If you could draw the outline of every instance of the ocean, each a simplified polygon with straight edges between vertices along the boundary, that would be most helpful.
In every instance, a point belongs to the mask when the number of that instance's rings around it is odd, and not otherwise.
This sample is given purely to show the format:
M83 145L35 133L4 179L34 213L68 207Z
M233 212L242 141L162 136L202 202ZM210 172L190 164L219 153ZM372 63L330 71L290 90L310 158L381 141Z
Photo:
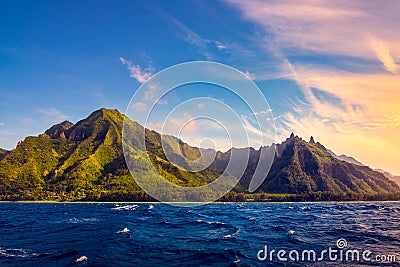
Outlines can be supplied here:
M177 206L163 204L115 204L97 203L93 204L35 203L0 203L0 266L400 266L400 203L388 202L331 203L237 203Z

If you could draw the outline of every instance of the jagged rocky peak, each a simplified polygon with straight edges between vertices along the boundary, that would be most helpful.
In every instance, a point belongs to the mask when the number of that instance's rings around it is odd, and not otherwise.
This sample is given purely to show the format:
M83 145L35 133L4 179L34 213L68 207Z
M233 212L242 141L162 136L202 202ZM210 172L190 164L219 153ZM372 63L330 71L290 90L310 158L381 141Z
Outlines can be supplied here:
M54 138L65 137L65 134L63 133L75 125L71 122L69 121L62 121L64 122L55 125L45 131L45 135L46 134L52 138Z
M310 143L314 144L315 142L313 136L311 136L310 139L309 143Z
M291 143L295 141L297 140L295 139L299 137L292 132L291 135L281 144L286 143Z
M293 132L292 132L290 136L284 141L282 143L278 144L275 145L276 152L276 156L278 157L282 155L283 151L285 150L287 145L291 144L296 141L296 138Z

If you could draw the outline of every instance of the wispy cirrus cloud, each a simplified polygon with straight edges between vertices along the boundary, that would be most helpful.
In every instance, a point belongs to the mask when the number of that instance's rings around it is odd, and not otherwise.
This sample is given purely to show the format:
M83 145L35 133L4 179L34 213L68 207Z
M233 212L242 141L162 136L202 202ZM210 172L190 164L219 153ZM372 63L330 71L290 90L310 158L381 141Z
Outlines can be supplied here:
M132 108L136 111L145 111L147 108L147 104L142 102L136 102L132 104Z
M327 1L312 1L302 0L294 2L289 0L277 1L264 1L258 0L248 1L228 0L227 2L240 9L245 19L251 20L263 26L266 34L263 39L264 44L271 43L278 48L287 56L295 54L308 54L312 53L334 55L340 55L379 60L391 72L400 58L400 36L398 31L400 2L396 1L387 1L380 3L373 1L364 1L360 0L343 2Z
M227 46L221 42L219 41L214 41L215 44L218 49L221 50L227 49Z
M302 0L294 2L286 0L280 1L246 1L228 0L227 2L236 7L242 12L243 18L259 25L265 32L252 40L260 47L265 54L273 54L277 60L275 64L283 78L295 81L303 94L304 100L293 99L291 108L277 120L278 132L284 139L292 130L303 136L312 135L338 152L355 156L363 162L369 163L375 167L381 167L396 173L400 173L400 168L397 162L400 144L396 135L400 130L400 77L396 75L399 71L400 49L399 15L400 1L388 1L382 2L357 0L344 2ZM350 58L339 68L331 59ZM312 63L302 60L311 56L320 58ZM257 78L268 77L268 73L259 75L257 72Z
M248 71L247 69L243 74L249 78L249 79L254 80L256 79L256 76Z
M144 94L143 100L147 101L154 102L157 100L158 94L159 89L160 91L161 85L158 83L153 83L148 85L148 90L145 91Z
M44 109L37 110L42 116L42 120L51 123L58 123L67 119L69 116L65 114L57 109L52 107Z
M207 60L211 60L216 59L212 52L213 49L218 49L219 51L227 49L227 45L220 40L213 40L205 38L189 27L184 23L180 20L169 13L165 10L157 6L152 5L152 9L162 17L175 26L178 30L178 35L186 42L197 47L199 53L204 56Z
M169 104L168 99L164 98L158 99L160 96L160 91L162 88L160 84L158 83L148 83L145 88L148 90L144 91L143 95L140 100L140 102L136 102L132 104L132 108L137 111L144 111L149 107L150 107L154 104L162 105L166 105Z
M302 136L308 136L312 135L337 152L351 155L375 167L381 167L396 173L400 173L397 162L400 145L397 134L400 130L400 94L399 89L400 77L392 74L359 74L335 70L322 70L313 66L292 66L294 72L292 78L298 83L304 94L306 102L296 101L291 111L286 113L279 119L277 124L279 128L277 132L281 134L280 139L285 138L292 130ZM316 91L324 92L326 97L317 96ZM332 98L338 99L341 103L333 102Z
M390 49L388 45L382 41L375 38L371 38L371 46L373 50L376 54L377 58L382 62L383 66L388 72L397 73L400 67L395 61L395 60L391 54Z
M154 73L155 69L151 66L151 62L148 67L144 68L140 66L135 64L131 61L126 59L122 57L118 58L122 64L127 66L127 68L130 72L130 77L136 79L138 83L143 83L147 81Z

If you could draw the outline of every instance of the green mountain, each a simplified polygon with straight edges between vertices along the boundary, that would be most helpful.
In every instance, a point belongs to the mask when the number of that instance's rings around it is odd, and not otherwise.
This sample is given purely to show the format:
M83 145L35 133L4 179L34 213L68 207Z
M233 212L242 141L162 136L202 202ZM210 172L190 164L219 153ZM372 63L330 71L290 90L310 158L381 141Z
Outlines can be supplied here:
M318 142L316 144L312 136L309 142L308 142L293 134L282 143L275 146L275 158L270 171L262 184L256 193L261 193L295 195L302 195L309 199L329 200L332 199L374 199L374 196L386 196L389 198L398 198L400 190L397 184L381 173L364 166L344 161L337 157L333 156L331 151ZM250 149L250 158L245 172L240 182L242 188L248 188L249 183L257 165L260 154L260 150ZM213 167L221 170L225 168L228 160L230 151L223 154L217 154L217 158Z
M42 134L36 137L28 137L17 145L5 158L0 161L0 199L7 200L133 200L152 200L137 185L127 169L122 148L122 129L124 116L116 110L101 109L92 113L89 117L74 124L67 122L55 125ZM161 136L153 131L146 130L146 145L149 151L151 159L161 174L170 181L178 185L193 186L198 186L206 184L215 179L220 175L219 171L207 169L197 173L186 172L169 163L161 150ZM151 162L147 158L143 147L139 146L134 132L143 131L143 127L134 122L130 121L130 128L132 135L130 147L134 164L134 171L139 175L155 175L150 166ZM186 154L194 156L200 151L181 142ZM181 160L182 165L185 160Z
M321 143L307 142L296 136L288 139L282 144L278 148L278 155L273 164L265 183L260 188L266 192L279 193L306 194L316 192L327 192L343 194L376 194L374 193L387 194L393 193L399 191L398 186L383 175L373 170L366 166L362 166L346 162L333 157ZM283 146L285 147L280 151L279 148Z
M0 200L59 200L68 201L83 200L106 201L144 201L152 200L136 183L127 168L123 152L122 144L123 140L130 155L130 166L136 177L146 177L152 179L156 174L151 165L156 166L156 171L172 183L183 186L199 186L209 183L221 175L229 161L231 150L225 153L195 148L172 136L162 136L156 132L145 129L139 124L128 119L116 110L100 109L75 124L65 121L50 128L45 133L35 137L31 136L18 143L16 148L11 151L0 150ZM222 200L232 201L251 199L262 200L296 200L363 199L399 199L399 187L382 174L367 167L348 163L335 158L319 143L315 143L313 139L307 142L293 135L284 142L275 146L276 154L271 170L265 180L256 193L250 194L246 191L259 160L261 148L257 150L251 148L235 149L238 153L251 154L243 177L234 190L226 195ZM195 160L202 154L216 156L210 167L198 172L185 171L170 163L171 159L180 166L190 169L197 167L186 159ZM122 139L122 130L124 118L129 124L128 139ZM146 147L142 145L138 137L141 130L146 132ZM237 170L231 170L230 176L238 176ZM162 139L165 143L165 152L162 147ZM155 182L154 189L159 186ZM169 192L163 192L169 197ZM174 200L178 196L171 196Z

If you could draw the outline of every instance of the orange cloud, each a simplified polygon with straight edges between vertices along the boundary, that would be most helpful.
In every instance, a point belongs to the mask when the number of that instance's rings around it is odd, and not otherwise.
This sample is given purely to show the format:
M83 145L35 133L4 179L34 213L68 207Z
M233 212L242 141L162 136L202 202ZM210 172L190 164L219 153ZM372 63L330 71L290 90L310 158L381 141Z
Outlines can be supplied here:
M281 133L280 139L285 138L291 130L305 137L312 135L339 154L345 154L354 156L363 162L375 168L383 168L396 174L400 174L400 167L398 160L400 153L400 140L398 136L400 129L400 77L392 74L358 74L332 70L325 70L311 66L301 66L293 67L294 73L291 77L296 80L302 89L308 103L298 103L294 108L294 112L285 114L281 120L282 128L277 131ZM341 105L333 104L326 99L320 99L312 92L311 87L321 90L341 100Z
M145 103L141 102L136 102L132 104L132 108L137 111L142 111L146 110L147 106Z
M399 66L395 61L390 52L389 47L385 43L380 40L373 38L371 38L371 46L372 48L375 52L379 60L381 61L383 65L386 70L393 73L397 73Z
M268 51L278 48L286 55L315 53L333 55L342 55L372 60L379 60L388 71L393 72L399 70L396 61L400 56L399 12L400 8L400 2L395 0L382 2L357 0L349 1L313 1L303 0L293 1L287 0L275 1L253 0L244 1L234 0L225 0L239 9L242 13L244 18L255 22L265 28L270 35L262 40Z

